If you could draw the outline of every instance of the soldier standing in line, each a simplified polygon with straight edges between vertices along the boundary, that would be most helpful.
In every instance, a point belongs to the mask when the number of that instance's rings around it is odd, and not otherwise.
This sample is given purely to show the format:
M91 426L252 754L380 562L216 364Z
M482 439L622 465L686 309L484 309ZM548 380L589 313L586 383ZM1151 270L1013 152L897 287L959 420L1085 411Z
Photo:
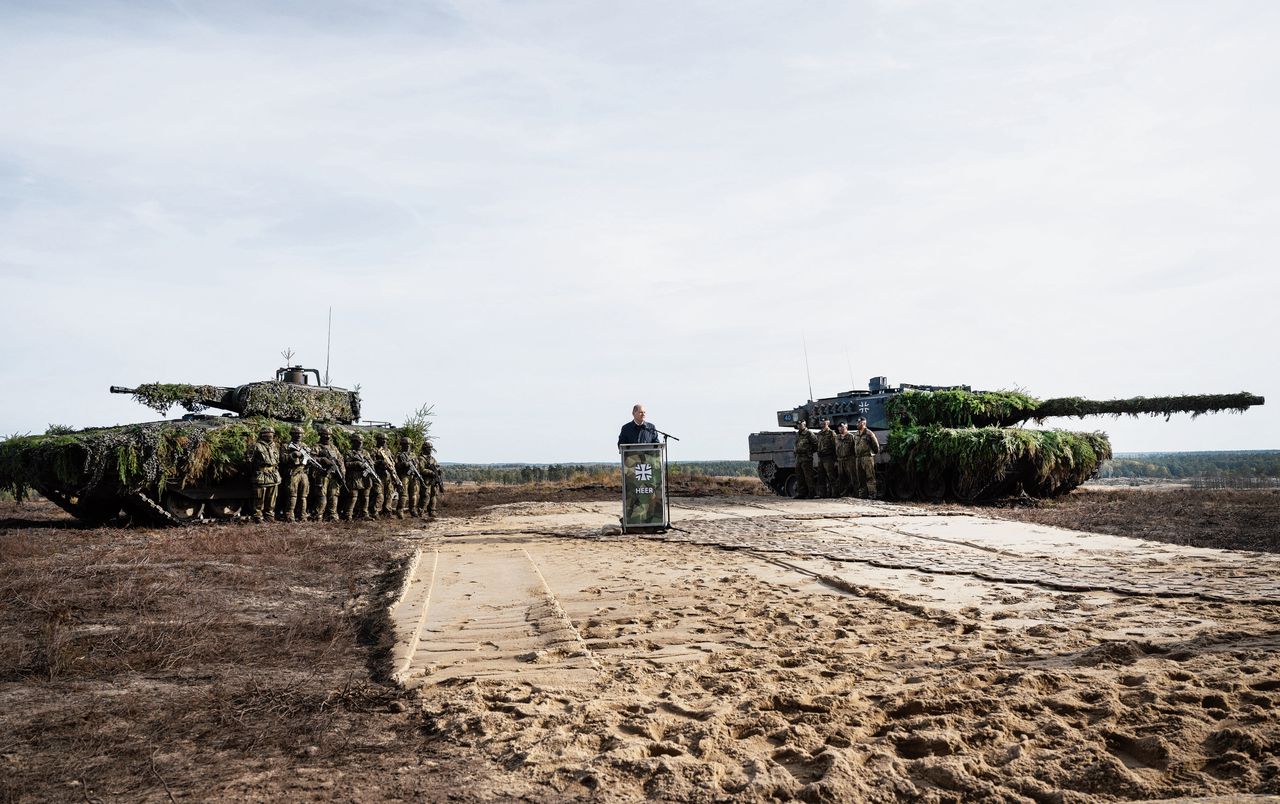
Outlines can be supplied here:
M433 455L433 445L428 441L423 442L418 460L418 467L426 486L419 501L419 514L424 515L428 518L434 518L436 514L437 493L443 493L443 479L442 470Z
M817 496L815 481L814 456L818 445L818 436L808 429L806 420L799 421L794 450L798 483L798 498L807 499Z
M369 455L363 448L363 438L359 433L351 435L351 448L345 459L347 481L349 490L344 517L348 522L354 518L369 519L370 492L373 487L380 484Z
M284 507L284 522L305 521L307 513L307 505L310 487L307 469L310 457L309 451L302 442L303 430L302 426L294 425L290 431L291 440L282 451L280 465L285 484Z
M343 487L344 469L344 460L339 449L333 444L331 434L327 428L319 428L319 442L313 456L318 466L313 465L312 487L316 491L312 508L312 520L317 521L336 521L339 517L339 496Z
M877 494L874 460L876 455L879 451L879 442L874 432L867 428L866 418L860 418L857 423L857 431L853 435L855 446L857 497L875 498Z
M836 443L836 452L838 464L839 479L838 496L848 496L853 492L855 485L855 450L854 437L848 430L847 424L842 422L837 426Z
M254 473L254 484L255 500L252 521L258 523L274 520L278 489L281 479L279 468L279 451L274 440L274 431L271 427L265 426L260 429L258 437L250 452L250 463Z
M411 442L408 436L401 436L399 443L400 450L396 455L396 469L403 482L403 490L395 514L396 518L402 519L407 510L412 517L418 507L422 492L423 480L417 466L416 456L412 453Z
M375 436L376 445L372 455L375 467L379 474L380 483L375 486L371 514L375 520L381 516L389 516L393 513L392 498L398 492L402 491L402 483L396 471L394 457L387 446L387 435L379 431Z
M829 497L835 497L838 483L836 452L836 435L830 426L830 420L823 418L818 437L818 443L817 452L819 461L818 482L820 496Z

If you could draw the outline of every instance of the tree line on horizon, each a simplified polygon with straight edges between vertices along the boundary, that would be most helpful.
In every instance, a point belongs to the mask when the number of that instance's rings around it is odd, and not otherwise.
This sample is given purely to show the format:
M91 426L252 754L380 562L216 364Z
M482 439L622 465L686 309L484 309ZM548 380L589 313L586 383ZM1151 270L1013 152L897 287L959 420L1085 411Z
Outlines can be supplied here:
M1118 453L1100 467L1099 478L1149 478L1158 479L1225 478L1241 479L1250 478L1280 478L1280 450L1257 451L1175 452L1163 453Z
M1165 479L1202 478L1280 478L1280 450L1252 451L1120 453L1100 466L1099 478L1142 478ZM617 482L619 467L610 461L567 464L473 463L444 463L446 478L452 482L483 482L510 485L544 482ZM669 467L671 475L727 477L748 477L757 475L755 462L738 460L672 462Z
M446 480L450 482L482 482L510 485L543 482L617 482L619 475L618 464L601 462L572 464L491 464L447 463L443 464ZM672 462L668 467L670 475L724 477L755 476L756 468L752 461L715 461Z

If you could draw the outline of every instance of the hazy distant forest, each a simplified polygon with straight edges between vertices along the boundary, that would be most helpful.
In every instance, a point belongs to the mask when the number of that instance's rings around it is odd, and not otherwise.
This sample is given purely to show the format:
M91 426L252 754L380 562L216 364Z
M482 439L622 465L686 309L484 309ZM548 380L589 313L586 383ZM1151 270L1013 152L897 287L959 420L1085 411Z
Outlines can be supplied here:
M1151 453L1119 453L1111 460L1104 463L1098 475L1103 478L1168 479L1188 479L1195 478L1233 480L1280 478L1280 450L1258 451ZM449 481L485 482L511 485L539 482L604 482L617 476L618 467L611 463L584 463L580 464L445 464L445 474ZM672 475L709 476L754 476L757 470L751 461L717 461L673 462L670 467Z
M1098 473L1101 478L1113 478L1188 479L1192 478L1253 479L1280 478L1280 450L1255 451L1184 452L1172 453L1117 453L1112 460L1105 462Z

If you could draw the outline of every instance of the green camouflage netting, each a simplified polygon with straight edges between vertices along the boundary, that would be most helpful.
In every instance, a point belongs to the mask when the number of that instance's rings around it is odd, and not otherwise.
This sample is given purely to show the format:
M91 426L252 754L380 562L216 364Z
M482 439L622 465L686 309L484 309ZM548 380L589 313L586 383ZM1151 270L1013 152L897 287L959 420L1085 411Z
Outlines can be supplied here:
M1247 393L1212 395L1190 395L1109 400L1090 400L1077 397L1059 398L1042 401L1018 392L972 392L960 390L939 391L907 391L886 401L886 410L892 425L907 426L977 427L1006 426L1032 420L1041 421L1051 417L1105 415L1146 415L1170 417L1173 413L1189 413L1194 417L1212 412L1242 412L1252 406L1265 403L1263 398Z
M298 422L311 421L334 422L349 424L359 420L359 393L341 389L301 385L274 381L263 381L232 388L208 385L151 383L132 389L112 389L132 394L135 400L163 414L176 404L193 413L212 408L234 412L244 416L259 416Z
M257 416L294 421L313 421L351 423L359 418L359 400L357 392L269 381L241 386L237 391L237 399L242 415Z
M164 415L176 404L191 412L198 412L210 407L221 407L220 402L234 389L208 385L150 383L141 385L131 391L133 398L140 403Z
M1013 492L1019 484L1031 495L1045 497L1065 493L1093 476L1101 463L1111 457L1111 447L1106 435L1100 432L1045 431L994 427L970 428L934 427L897 427L890 433L889 450L898 469L925 496L940 496L946 492L962 500L989 498Z
M157 499L167 487L213 486L234 480L247 470L247 453L262 426L271 426L281 444L289 440L293 422L259 417L244 419L205 418L90 429L68 433L16 436L0 441L0 487L22 500L30 490L51 491L73 498L113 498L139 491ZM345 453L353 433L362 432L370 444L374 432L386 432L394 449L401 435L408 436L416 453L426 435L427 425L419 422L416 427L386 428L329 426L334 441ZM304 442L311 446L319 442L315 426L304 426Z

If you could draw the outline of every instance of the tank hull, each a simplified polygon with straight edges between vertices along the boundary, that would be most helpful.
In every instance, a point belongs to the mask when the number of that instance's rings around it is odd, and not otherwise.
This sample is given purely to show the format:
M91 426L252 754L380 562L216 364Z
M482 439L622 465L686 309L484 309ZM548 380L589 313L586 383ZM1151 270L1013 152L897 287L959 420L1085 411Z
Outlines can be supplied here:
M255 494L247 457L261 427L272 427L280 443L288 442L290 427L303 426L303 442L313 447L319 439L316 427L277 419L210 416L191 416L187 418L40 436L19 436L0 442L0 488L8 489L21 499L31 490L41 494L86 524L97 525L116 521L168 526L210 519L232 519L250 511ZM384 433L393 444L402 433L410 438L415 453L421 443L421 435L383 425L327 425L327 429L345 455L352 435L359 433L371 444L375 433Z

